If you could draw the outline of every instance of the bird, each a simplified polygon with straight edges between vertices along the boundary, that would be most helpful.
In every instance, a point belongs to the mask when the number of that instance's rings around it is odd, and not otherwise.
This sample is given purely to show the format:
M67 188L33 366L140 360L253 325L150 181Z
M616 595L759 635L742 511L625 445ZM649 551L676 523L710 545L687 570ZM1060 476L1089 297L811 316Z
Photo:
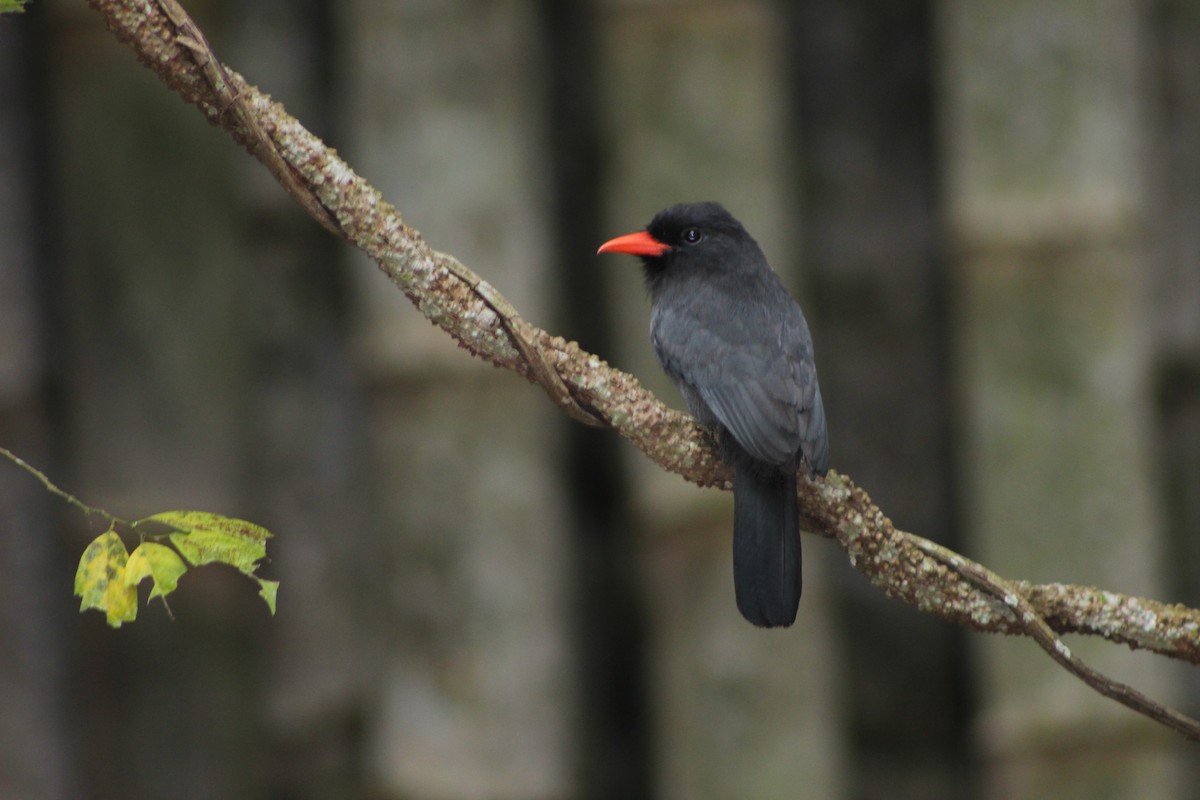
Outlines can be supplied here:
M802 465L811 477L828 473L829 449L825 413L817 377L812 337L801 309L748 231L718 202L676 204L656 214L645 229L605 241L596 252L639 255L651 305L650 340L661 366L679 389L693 418L716 432L719 457L734 470L733 562L735 597L741 615L758 627L786 627L795 623L802 587L801 554L796 476Z

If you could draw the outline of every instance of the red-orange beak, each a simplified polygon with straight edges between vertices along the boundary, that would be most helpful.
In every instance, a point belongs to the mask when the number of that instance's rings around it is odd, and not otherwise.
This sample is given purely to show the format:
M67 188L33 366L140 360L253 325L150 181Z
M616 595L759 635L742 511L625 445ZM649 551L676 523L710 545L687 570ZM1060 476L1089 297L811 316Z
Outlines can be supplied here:
M611 252L654 257L660 256L671 247L659 241L645 231L637 232L617 237L606 242L598 248L597 253Z

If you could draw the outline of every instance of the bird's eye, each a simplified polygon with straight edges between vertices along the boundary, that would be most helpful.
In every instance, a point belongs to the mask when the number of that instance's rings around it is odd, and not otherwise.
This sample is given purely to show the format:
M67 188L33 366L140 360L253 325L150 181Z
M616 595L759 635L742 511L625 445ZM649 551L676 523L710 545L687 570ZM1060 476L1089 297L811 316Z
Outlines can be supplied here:
M703 239L703 235L699 228L692 227L684 230L681 235L682 241L686 244L693 245L698 243Z

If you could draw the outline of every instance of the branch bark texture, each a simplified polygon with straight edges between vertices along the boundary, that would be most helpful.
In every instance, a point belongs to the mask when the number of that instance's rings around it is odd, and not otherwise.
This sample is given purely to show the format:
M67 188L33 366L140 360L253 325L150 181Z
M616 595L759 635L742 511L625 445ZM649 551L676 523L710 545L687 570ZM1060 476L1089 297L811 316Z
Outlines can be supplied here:
M218 61L201 32L175 0L88 0L118 37L170 87L264 163L281 184L317 222L367 253L418 309L472 355L518 373L544 388L551 399L573 418L586 424L611 427L660 466L700 486L730 488L731 473L717 458L712 437L685 415L666 406L631 377L571 343L528 324L497 290L450 255L433 250L369 184L279 105ZM1061 664L1067 649L1056 634L1082 633L1200 665L1200 610L1079 586L1008 581L964 557L920 537L896 529L883 511L847 476L832 470L825 479L797 478L802 513L812 533L836 539L855 568L891 598L975 631L1028 635ZM1112 681L1110 691L1089 681L1095 689L1193 738L1200 738L1200 725Z

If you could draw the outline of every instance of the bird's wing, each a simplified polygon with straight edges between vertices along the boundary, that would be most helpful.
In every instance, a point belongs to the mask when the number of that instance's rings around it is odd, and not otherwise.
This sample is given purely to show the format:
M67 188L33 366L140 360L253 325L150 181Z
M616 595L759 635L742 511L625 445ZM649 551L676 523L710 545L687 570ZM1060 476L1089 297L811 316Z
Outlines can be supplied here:
M721 336L713 333L714 327L695 319L683 320L668 309L655 315L652 334L654 346L664 369L680 386L695 416L706 422L717 422L727 429L741 447L754 458L768 463L782 465L793 459L802 444L800 412L804 397L793 364L797 355L773 342L768 347L735 327L723 325ZM695 408L694 399L702 400L704 408Z
M787 354L780 350L743 344L730 347L723 351L714 371L699 371L695 389L718 421L726 428L742 448L754 458L772 464L784 464L793 459L801 443L797 413L799 401L798 387L792 379Z
M800 411L797 418L801 450L810 473L825 475L829 466L829 448L825 414L814 362L810 358L797 361L794 366L798 373L797 384L800 388Z

